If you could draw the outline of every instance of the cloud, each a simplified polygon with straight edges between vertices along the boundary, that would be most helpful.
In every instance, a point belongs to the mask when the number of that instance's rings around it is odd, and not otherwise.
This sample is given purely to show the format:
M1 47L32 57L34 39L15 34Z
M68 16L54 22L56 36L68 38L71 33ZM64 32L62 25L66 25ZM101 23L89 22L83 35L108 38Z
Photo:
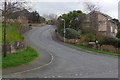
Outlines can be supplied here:
M56 14L58 15L66 13L70 11L77 10L83 10L81 11L85 12L84 4L83 3L85 0L69 0L69 3L68 1L67 3L68 0L60 0L58 0L62 2L57 2L57 0L55 0L55 3L54 0L52 1L54 2L50 2L51 0L47 2L41 2L39 1L41 0L37 0L40 2L35 3L37 2L35 2L33 6L34 6L33 9L37 10L41 15L46 14ZM87 0L88 1L92 2L100 6L101 10L101 12L105 13L113 17L114 18L118 18L118 1L120 0ZM67 1L66 2L65 2L63 1Z

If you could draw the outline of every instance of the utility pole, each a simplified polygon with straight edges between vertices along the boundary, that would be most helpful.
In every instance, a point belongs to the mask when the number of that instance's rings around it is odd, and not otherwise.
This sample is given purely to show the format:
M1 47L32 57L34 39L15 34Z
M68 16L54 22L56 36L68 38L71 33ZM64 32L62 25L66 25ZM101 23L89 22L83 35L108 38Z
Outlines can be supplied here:
M5 0L4 5L4 57L6 57L7 50L6 52L7 49L6 48L6 7L7 5L6 0Z

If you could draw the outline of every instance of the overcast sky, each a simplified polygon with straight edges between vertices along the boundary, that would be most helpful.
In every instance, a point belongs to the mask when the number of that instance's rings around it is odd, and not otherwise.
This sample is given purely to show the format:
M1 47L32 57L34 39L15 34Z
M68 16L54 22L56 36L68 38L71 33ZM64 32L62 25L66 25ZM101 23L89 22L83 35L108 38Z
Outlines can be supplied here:
M41 15L48 14L46 15L51 14L55 14L60 15L66 13L70 11L77 10L83 10L81 11L86 12L86 10L84 4L85 1L88 1L93 3L99 5L101 12L102 12L109 15L114 18L117 18L118 20L118 3L120 0L13 0L14 1L20 1L18 2L23 1L32 2L31 6L33 10L37 10L40 14ZM0 0L0 1L4 1L5 0ZM11 0L7 0L7 1L11 1Z
M33 10L37 10L40 14L40 15L47 14L56 14L58 15L69 12L69 11L78 10L83 10L81 11L86 12L84 4L84 1L86 1L86 0L43 0L45 1L41 0L35 0L38 2L33 2L32 6ZM89 1L98 5L99 5L99 6L101 10L101 12L102 12L109 15L114 18L117 18L118 20L118 4L119 0L87 0L87 1Z

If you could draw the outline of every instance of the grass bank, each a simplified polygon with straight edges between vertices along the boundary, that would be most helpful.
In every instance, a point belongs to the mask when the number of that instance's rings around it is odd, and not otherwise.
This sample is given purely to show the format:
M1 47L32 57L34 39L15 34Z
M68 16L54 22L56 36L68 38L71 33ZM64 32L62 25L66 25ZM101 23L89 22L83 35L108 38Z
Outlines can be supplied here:
M2 23L0 23L0 46L2 43Z
M17 28L19 25L15 23L7 23L7 29L6 34L7 38L6 36L7 42L8 43L16 41L23 41L24 37L19 33L17 32ZM3 37L4 28L3 27L2 29L2 42L4 38ZM3 26L3 25L2 23L2 28Z
M33 49L31 47L27 47L27 49L23 51L18 52L8 55L6 56L8 57L2 58L2 68L5 69L3 68L14 67L19 66L23 64L27 63L33 60L38 57L38 53Z
M109 51L104 51L93 48L88 47L78 44L74 44L68 43L79 48L83 50L85 50L97 53L102 54L110 55L115 56L120 56L120 54L116 53L108 52Z

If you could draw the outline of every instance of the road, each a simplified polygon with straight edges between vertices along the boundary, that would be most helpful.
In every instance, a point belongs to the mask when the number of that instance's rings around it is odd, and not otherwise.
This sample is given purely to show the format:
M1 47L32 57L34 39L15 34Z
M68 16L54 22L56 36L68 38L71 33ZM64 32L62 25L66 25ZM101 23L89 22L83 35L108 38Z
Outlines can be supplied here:
M6 77L21 78L117 78L118 76L118 59L119 58L110 56L97 54L92 54L84 52L81 51L70 47L65 45L61 42L57 40L53 39L54 33L54 27L49 25L48 26L40 27L35 28L28 33L26 41L30 44L32 44L32 47L37 48L35 47L45 50L53 55L54 58L51 64L45 67L38 69L30 71L20 74L11 74L6 76Z

